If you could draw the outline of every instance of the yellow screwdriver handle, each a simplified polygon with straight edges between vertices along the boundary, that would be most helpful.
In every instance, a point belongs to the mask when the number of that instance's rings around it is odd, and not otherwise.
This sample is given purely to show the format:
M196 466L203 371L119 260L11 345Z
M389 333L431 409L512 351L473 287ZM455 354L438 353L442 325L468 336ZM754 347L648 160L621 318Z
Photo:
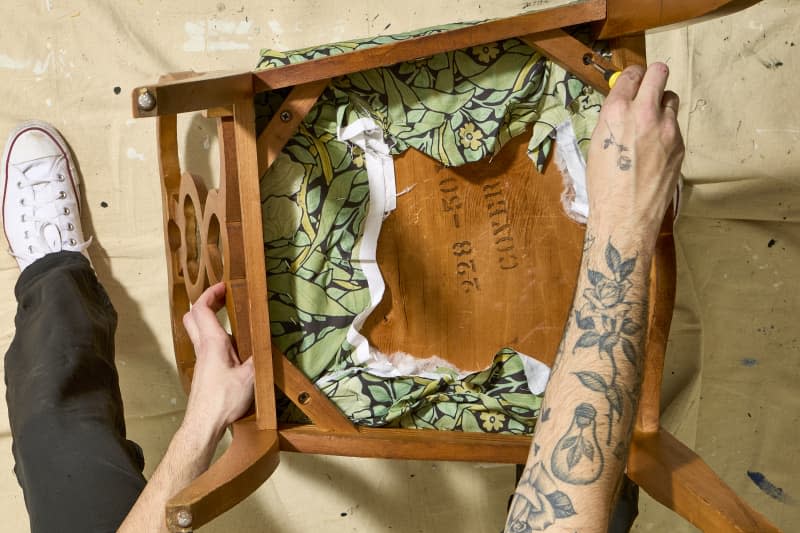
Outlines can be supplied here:
M618 79L622 72L620 71L616 71L618 72L615 72L609 77L608 82L609 88L613 89Z

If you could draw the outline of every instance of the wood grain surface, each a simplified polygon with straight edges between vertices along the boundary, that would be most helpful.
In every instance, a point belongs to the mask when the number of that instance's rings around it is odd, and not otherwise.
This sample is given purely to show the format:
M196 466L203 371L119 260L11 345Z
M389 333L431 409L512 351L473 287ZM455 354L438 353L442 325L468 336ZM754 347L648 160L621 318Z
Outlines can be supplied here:
M505 146L495 158L457 168L448 168L412 149L396 159L397 190L411 189L398 198L398 208L385 220L378 246L378 261L387 286L385 296L365 325L365 333L374 345L386 353L402 350L419 357L438 355L467 371L486 367L498 349L509 346L550 364L555 356L572 299L581 254L584 228L566 216L559 201L564 182L555 165L549 164L544 175L539 174L526 153L528 135L521 135Z

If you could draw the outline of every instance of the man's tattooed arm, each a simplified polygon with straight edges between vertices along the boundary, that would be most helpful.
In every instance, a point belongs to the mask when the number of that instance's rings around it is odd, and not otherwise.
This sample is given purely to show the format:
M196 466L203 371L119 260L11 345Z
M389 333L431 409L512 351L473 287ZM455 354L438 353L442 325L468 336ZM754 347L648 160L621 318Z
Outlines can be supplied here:
M590 204L584 253L574 301L548 385L527 463L511 504L505 532L559 531L571 533L606 533L614 499L626 461L640 391L647 320L647 293L650 268L658 231L678 181L684 148L676 116L680 98L666 88L668 68L664 63L653 63L645 70L636 66L625 69L606 99L589 150L587 166L587 190Z
M592 235L587 232L585 251L574 302L544 401L528 462L513 498L506 526L506 533L541 531L606 531L613 496L624 467L640 389L644 340L646 331L647 293L651 253L628 241L625 236Z

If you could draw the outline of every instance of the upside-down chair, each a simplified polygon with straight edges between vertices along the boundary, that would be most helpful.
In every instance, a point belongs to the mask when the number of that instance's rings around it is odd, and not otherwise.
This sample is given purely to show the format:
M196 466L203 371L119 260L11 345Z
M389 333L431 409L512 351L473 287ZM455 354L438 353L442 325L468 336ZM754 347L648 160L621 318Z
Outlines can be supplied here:
M608 90L602 73L584 62L585 55L607 69L645 63L644 31L748 7L754 0L579 0L562 6L505 18L284 53L266 53L255 71L172 74L133 91L133 116L156 118L173 341L179 376L188 392L195 356L181 318L207 285L227 281L227 316L240 357L255 360L255 412L232 424L232 444L208 470L168 501L165 518L171 531L191 532L237 504L265 481L278 466L280 451L383 458L525 464L531 435L514 416L525 408L502 404L509 416L481 418L479 410L464 410L454 431L423 429L431 419L406 413L383 425L393 408L347 416L329 393L333 383L315 357L324 349L336 375L361 376L344 365L356 345L381 353L406 352L423 356L437 354L462 373L480 374L500 347L535 356L543 364L552 365L572 301L585 229L565 207L581 192L567 186L552 154L557 133L548 118L569 109L574 126L597 109L585 104ZM779 530L736 495L700 458L659 425L659 400L664 357L675 295L675 264L671 211L662 226L652 267L649 322L642 395L627 463L627 475L650 495L704 531L770 532ZM454 126L447 120L413 138L424 122L450 117L434 92L406 94L408 86L426 87L427 77L394 88L381 81L371 96L369 79L394 79L399 71L440 79L449 60L461 76L473 66L476 73L511 49L530 54L518 69L551 79L526 77L507 91L516 99L495 122L497 133L491 146L481 122L491 113L475 105L477 89L459 102L459 116L478 117ZM217 119L221 175L217 189L208 190L201 179L180 169L177 115L200 110ZM357 112L359 106L372 109L372 126L395 127L393 141L366 150L374 130L363 126L344 144L346 117L334 115L341 97ZM392 176L391 185L358 182L363 165ZM541 107L542 98L559 96L559 113ZM286 178L319 167L315 181ZM374 382L376 399L385 389L373 373L365 376ZM589 135L576 133L575 148L585 147ZM429 387L431 381L412 377L410 386ZM338 189L341 175L354 176L346 189ZM529 88L532 78L542 82L541 95ZM486 103L495 96L490 87L479 96ZM336 250L350 251L361 259L339 256ZM403 109L402 121L391 114Z

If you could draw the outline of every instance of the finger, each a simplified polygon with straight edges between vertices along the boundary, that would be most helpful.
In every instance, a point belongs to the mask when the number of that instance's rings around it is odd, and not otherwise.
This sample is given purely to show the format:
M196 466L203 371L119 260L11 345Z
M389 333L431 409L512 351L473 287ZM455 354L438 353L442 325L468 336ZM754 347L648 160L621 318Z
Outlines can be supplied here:
M191 311L192 316L195 321L199 334L206 335L211 333L216 334L224 333L215 313L223 307L225 300L225 284L221 282L210 287L203 292L193 305Z
M185 313L183 317L183 324L186 331L192 343L195 344L199 341L199 332L198 327L190 310L189 312Z
M254 361L252 357L241 364L237 370L243 374L243 376L249 380L254 378L254 372L255 374L254 365Z
M241 365L242 361L235 346L235 340L232 335L226 333L228 340L229 348L227 351L230 364L235 367Z
M636 96L643 78L645 70L640 66L634 65L625 69L619 77L616 83L609 93L605 103L616 100L633 101Z
M255 371L252 357L251 358L234 370L240 374L240 378L245 387L249 387L248 394L254 394L253 386L255 381Z
M662 100L662 106L665 113L671 113L670 117L672 116L677 117L678 109L679 111L680 100L679 96L673 91L665 91Z
M193 305L196 306L203 306L211 308L215 313L221 309L225 302L225 282L220 282L209 287L200 295Z
M236 340L234 336L226 331L228 342L230 347L229 352L229 357L231 362L233 366L238 366L242 362L237 350L236 345Z
M651 108L656 109L661 105L667 81L669 74L669 70L666 64L658 62L650 65L645 73L640 85L636 100Z

